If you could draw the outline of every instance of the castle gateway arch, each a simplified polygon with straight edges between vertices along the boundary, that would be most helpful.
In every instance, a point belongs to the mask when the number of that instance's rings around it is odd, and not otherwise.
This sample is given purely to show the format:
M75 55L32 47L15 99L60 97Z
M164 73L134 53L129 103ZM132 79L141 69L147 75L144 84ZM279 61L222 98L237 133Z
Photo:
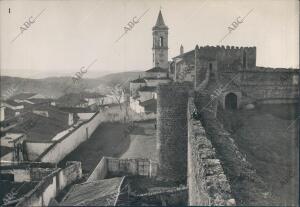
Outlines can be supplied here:
M225 96L225 109L234 110L238 108L238 98L236 94L231 92L229 93Z

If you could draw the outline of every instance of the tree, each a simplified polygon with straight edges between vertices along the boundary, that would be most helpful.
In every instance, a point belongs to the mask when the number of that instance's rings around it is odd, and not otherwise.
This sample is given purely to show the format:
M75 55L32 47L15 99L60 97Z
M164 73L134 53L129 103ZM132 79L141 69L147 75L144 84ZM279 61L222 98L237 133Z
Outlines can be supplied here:
M104 109L103 108L104 104L104 100L105 96L100 95L102 93L98 92L99 96L97 97L95 103L98 110Z
M112 89L110 93L112 96L116 101L119 105L121 111L123 111L123 107L121 106L124 106L125 110L124 122L128 121L129 119L129 115L128 111L129 105L128 107L129 101L128 93L126 96L125 93L125 89L124 85L120 84L116 84Z
M122 104L124 100L124 93L125 91L124 86L123 88L121 84L116 84L111 90L110 94L112 95L112 96L116 101L119 105L121 112L122 110Z

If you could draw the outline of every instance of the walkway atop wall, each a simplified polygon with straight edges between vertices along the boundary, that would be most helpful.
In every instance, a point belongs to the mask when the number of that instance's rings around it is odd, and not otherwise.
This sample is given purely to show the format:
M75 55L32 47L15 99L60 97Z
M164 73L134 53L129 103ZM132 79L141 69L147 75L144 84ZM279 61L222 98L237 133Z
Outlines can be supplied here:
M225 130L223 128L219 122L214 116L213 113L206 110L201 110L201 122L205 129L207 136L210 140L214 148L216 149L217 157L221 160L224 171L229 180L232 192L237 202L237 205L268 205L272 204L273 200L268 191L266 185L260 177L256 173L252 166L248 163L235 144L229 133ZM202 101L209 100L209 98L205 99L205 95L199 97L195 100L198 111L208 103Z

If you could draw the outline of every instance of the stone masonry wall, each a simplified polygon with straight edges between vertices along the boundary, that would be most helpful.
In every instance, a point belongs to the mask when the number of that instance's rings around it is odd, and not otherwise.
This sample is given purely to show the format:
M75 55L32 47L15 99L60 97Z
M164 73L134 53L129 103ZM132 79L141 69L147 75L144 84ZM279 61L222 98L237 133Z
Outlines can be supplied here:
M177 181L181 183L186 183L187 161L187 117L186 110L187 112L188 91L192 84L182 83L171 83L169 84L162 84L158 86L157 111L157 146L159 165L158 172L158 176L170 180Z
M224 173L219 159L216 158L216 154L214 149L211 143L206 136L205 131L200 121L196 120L192 117L192 113L196 110L194 103L194 99L190 97L188 105L188 182L189 192L188 190L189 198L188 205L198 206L223 205L234 205L235 201L231 194L231 189L228 180Z
M207 138L208 138L215 149L216 155L220 159L224 172L227 177L232 190L232 194L236 200L237 205L257 205L261 206L272 205L274 202L274 200L262 178L258 175L252 165L247 161L245 156L240 152L238 148L230 134L223 128L222 124L218 121L213 112L206 110L201 110L207 103L209 99L206 94L198 93L195 99L195 105L198 111L201 111L200 116L200 120L205 130Z
M201 83L205 75L205 72L208 68L208 63L212 63L216 61L216 67L219 73L221 72L230 71L253 70L256 66L256 47L242 47L216 46L218 47L210 46L200 47L197 45L195 49L195 58L196 80L196 86ZM246 59L245 65L243 65L244 55Z

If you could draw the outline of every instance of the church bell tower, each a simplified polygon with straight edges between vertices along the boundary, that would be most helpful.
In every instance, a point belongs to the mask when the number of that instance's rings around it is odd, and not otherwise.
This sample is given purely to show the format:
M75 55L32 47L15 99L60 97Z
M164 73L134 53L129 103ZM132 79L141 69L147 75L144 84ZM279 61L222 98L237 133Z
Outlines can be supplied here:
M152 29L153 39L153 45L152 49L153 57L152 64L153 62L153 67L159 67L167 69L168 67L168 27L165 25L162 14L160 9L159 14L155 25Z

